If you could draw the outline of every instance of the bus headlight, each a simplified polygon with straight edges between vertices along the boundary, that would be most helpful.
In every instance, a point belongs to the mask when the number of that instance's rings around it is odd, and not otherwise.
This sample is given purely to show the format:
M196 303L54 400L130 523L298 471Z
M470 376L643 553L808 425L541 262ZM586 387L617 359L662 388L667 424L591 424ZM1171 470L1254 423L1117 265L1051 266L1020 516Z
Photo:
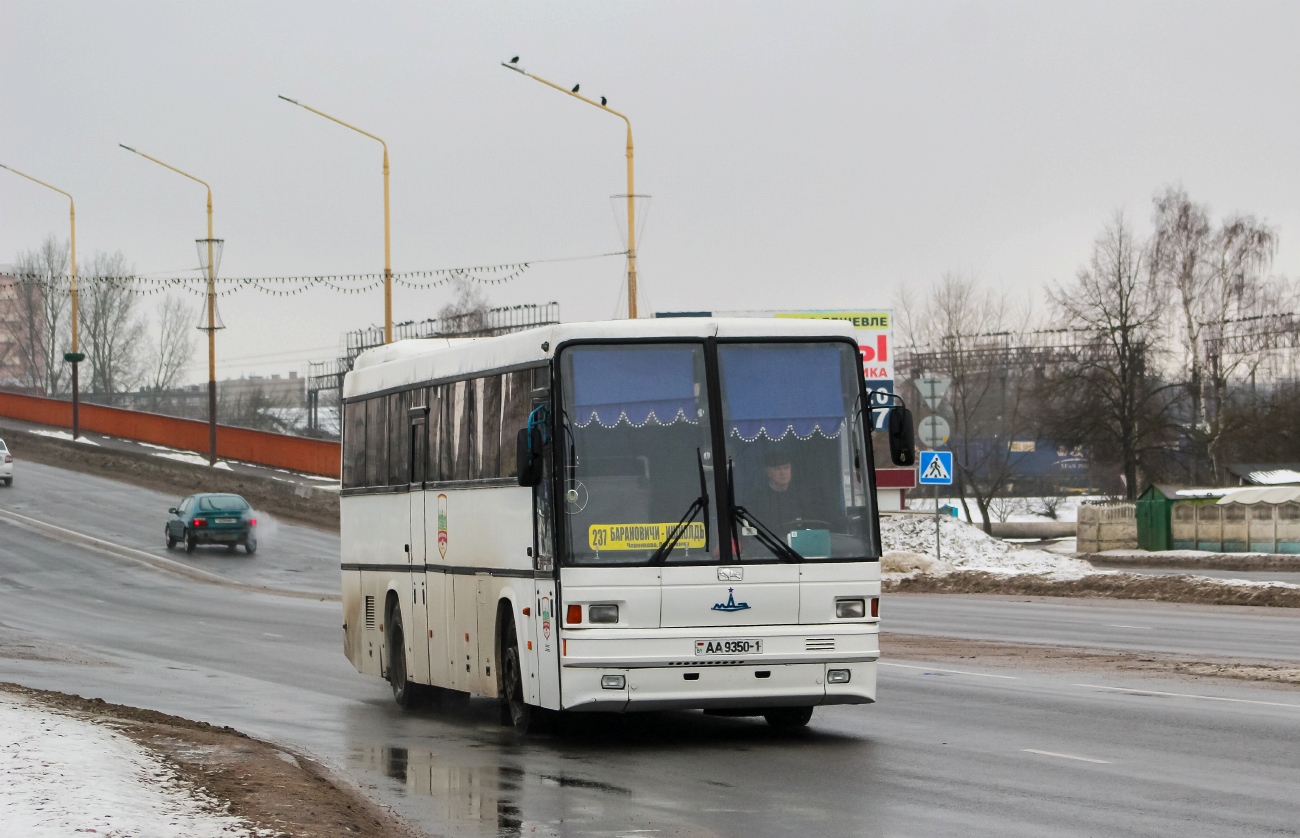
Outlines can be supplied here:
M615 604L593 604L588 607L588 622L595 624L614 624L618 622L618 606Z
M603 675L601 679L601 685L602 689L621 690L625 688L626 681L624 675Z
M829 684L846 684L850 682L851 678L851 670L845 669L833 669L826 672L826 682Z
M861 618L865 617L866 612L864 599L838 599L836 602L836 617L842 619Z

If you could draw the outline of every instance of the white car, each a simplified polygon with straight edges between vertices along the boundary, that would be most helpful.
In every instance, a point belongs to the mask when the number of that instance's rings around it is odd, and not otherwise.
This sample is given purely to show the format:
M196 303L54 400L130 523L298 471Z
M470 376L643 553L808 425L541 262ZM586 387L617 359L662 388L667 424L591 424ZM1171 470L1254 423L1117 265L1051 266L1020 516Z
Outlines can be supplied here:
M6 486L10 486L13 481L13 456L9 451L4 441L0 438L0 481Z

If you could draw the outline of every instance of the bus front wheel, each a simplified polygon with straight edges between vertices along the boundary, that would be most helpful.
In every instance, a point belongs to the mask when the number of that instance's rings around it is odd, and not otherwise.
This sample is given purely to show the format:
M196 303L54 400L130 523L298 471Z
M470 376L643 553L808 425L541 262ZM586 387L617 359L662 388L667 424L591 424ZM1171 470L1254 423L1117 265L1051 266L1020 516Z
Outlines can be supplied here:
M419 705L421 696L420 685L409 682L405 658L404 633L400 610L395 609L390 615L386 635L389 664L388 676L396 703L404 709L411 709Z
M515 626L512 620L506 622L503 627L503 638L502 699L506 716L509 722L520 735L527 735L535 726L537 715L533 707L526 703L523 693L522 678L522 669Z

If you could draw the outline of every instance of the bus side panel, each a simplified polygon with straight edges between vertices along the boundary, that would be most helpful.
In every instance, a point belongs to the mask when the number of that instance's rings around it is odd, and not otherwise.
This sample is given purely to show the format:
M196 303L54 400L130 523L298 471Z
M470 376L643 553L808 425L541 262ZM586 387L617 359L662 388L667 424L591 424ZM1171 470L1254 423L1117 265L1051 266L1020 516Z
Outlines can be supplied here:
M373 564L404 565L409 563L405 547L409 533L409 509L407 496L400 494L366 494L340 498L340 541L342 548L341 560L343 564ZM388 571L363 570L357 571L360 577L360 623L362 631L357 647L361 665L357 668L364 674L382 676L383 631L386 597L393 574ZM410 589L409 579L403 579L397 590ZM408 598L403 604L404 614L409 614L410 603Z
M363 599L361 585L361 572L356 570L342 571L342 582L341 586L345 655L358 671L362 671L365 654L363 640L364 618Z
M452 636L449 642L452 688L473 693L478 685L478 581L476 576L462 573L457 573L450 576L452 597Z
M537 705L549 709L561 709L559 660L559 619L556 601L556 585L554 579L538 579L533 617L534 657L533 665L537 674L538 694Z
M478 628L477 641L477 663L474 693L485 697L498 697L495 672L496 660L495 648L496 642L496 633L495 622L498 600L503 580L486 574L477 574L477 616L476 620Z
M430 634L428 653L430 672L430 683L435 686L447 688L452 687L451 674L453 668L450 664L448 651L453 623L449 606L452 602L448 582L450 578L447 574L430 569L426 574L427 622Z

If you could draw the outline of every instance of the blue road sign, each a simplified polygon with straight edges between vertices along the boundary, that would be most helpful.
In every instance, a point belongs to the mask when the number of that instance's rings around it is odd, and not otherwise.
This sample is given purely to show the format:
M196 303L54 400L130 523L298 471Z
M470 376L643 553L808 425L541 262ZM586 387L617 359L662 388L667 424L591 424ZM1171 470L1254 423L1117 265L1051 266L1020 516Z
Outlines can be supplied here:
M919 484L924 485L949 485L953 483L953 453L949 451L921 451L920 455L919 472Z

